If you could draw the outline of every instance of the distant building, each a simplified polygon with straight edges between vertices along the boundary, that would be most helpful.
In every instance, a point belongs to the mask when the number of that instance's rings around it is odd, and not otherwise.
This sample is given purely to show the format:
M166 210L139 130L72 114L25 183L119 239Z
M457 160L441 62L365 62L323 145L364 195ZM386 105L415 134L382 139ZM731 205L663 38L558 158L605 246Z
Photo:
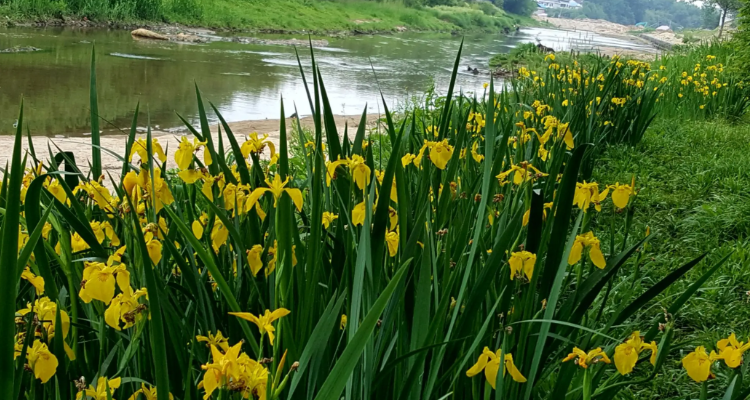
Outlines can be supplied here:
M537 3L539 8L546 9L558 9L562 8L575 9L580 8L583 6L574 0L538 0Z

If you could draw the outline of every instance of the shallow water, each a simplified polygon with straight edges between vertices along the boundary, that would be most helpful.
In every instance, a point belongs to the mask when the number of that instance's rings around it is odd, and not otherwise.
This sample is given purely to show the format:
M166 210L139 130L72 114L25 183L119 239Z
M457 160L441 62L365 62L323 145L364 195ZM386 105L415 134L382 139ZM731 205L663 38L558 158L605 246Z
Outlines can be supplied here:
M283 94L286 116L292 115L296 107L301 115L309 114L309 107L293 47L217 42L198 44L135 40L125 30L51 28L0 28L0 49L16 46L32 46L43 48L42 52L0 54L0 134L12 134L21 98L25 101L25 119L33 135L74 135L89 132L89 66L92 47L96 43L98 90L100 115L118 128L129 127L135 106L139 101L141 112L139 125L145 125L149 117L152 126L164 129L181 126L177 113L197 124L197 109L193 81L202 90L204 100L213 102L228 122L280 117L280 99ZM401 101L423 93L434 85L438 91L445 91L461 38L445 34L405 34L358 36L329 40L329 46L315 50L333 111L337 114L359 114L366 107L371 114L381 111L380 90L392 110ZM599 46L639 48L643 45L592 34L533 28L523 29L513 36L480 34L466 36L457 88L465 92L482 91L482 85L490 77L466 72L466 65L486 70L489 58L494 54L506 52L521 43L538 41L560 51L574 47L585 51ZM303 65L310 65L309 49L300 49ZM117 133L112 125L103 122L99 124L106 133ZM309 79L310 68L305 68Z

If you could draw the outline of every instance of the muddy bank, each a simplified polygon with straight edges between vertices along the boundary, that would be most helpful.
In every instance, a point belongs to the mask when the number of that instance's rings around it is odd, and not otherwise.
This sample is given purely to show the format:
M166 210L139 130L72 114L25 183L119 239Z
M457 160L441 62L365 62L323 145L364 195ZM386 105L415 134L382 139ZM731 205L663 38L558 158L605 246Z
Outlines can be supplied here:
M58 147L63 151L74 153L77 164L83 171L87 173L91 157L90 137L51 138L36 136L32 136L33 146L45 162L48 144L54 149ZM263 134L267 134L278 150L280 121L276 119L234 122L229 125L237 141L241 144L245 141L245 137L254 132L258 133L261 138ZM170 132L157 130L152 132L153 137L157 138L167 154L168 159L167 164L168 168L175 168L174 154L178 147L180 137L184 135L192 138L192 136L181 132ZM101 147L119 155L124 155L127 135L107 135L101 137ZM348 126L349 139L353 139L362 116L345 116L339 115L334 117L338 132L341 136L344 131L344 126ZM116 178L122 166L121 161L109 152L102 150L102 164L105 177L109 174ZM367 131L377 128L380 115L377 114L367 114ZM0 139L0 148L12 150L14 138L8 135L2 135ZM314 125L314 120L310 117L305 117L300 120L303 127L311 129ZM12 154L8 152L0 152L0 165L6 165ZM294 119L285 119L287 131L291 137ZM211 126L214 143L218 143L218 126ZM223 141L227 147L226 134L222 128ZM270 155L267 149L262 158L268 159ZM24 149L28 149L28 142L24 139L23 144ZM144 133L139 132L138 138L146 137Z

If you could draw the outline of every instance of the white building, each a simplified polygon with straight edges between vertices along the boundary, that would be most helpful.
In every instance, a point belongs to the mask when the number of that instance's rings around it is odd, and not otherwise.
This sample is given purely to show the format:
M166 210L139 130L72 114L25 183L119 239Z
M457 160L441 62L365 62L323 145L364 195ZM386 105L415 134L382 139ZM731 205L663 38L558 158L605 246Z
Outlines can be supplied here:
M538 0L537 3L540 8L544 9L569 8L573 8L573 9L582 7L582 5L574 0Z

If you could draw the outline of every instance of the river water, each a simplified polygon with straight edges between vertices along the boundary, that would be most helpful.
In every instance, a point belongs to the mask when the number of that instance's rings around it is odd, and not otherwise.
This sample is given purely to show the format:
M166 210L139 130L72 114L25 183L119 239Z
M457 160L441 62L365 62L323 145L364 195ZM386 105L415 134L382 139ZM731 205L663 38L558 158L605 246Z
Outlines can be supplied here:
M296 105L300 115L310 114L309 107L293 47L217 42L198 44L135 40L124 30L49 28L0 28L0 49L18 46L33 46L44 50L39 52L0 54L0 134L12 134L22 96L25 104L25 119L33 135L64 136L89 133L89 67L92 48L95 44L100 115L118 127L128 127L136 104L140 102L142 126L150 117L151 125L164 129L182 126L177 113L197 124L197 107L193 83L197 83L205 100L212 102L229 122L280 117L280 100L283 95L287 116L293 113ZM333 110L336 114L360 114L365 107L373 114L383 110L379 101L381 90L391 110L412 96L417 96L434 86L438 92L446 90L452 66L462 38L445 34L426 34L404 33L396 35L367 35L328 40L329 46L314 49ZM466 35L457 88L466 92L481 92L483 83L490 79L486 74L474 75L465 71L467 66L487 71L488 59L494 54L506 52L521 43L538 41L557 50L579 49L588 50L602 46L638 49L642 44L587 33L535 28L528 28L510 36L498 34ZM309 78L309 48L299 48L302 61ZM116 132L111 125L100 123L105 134Z

